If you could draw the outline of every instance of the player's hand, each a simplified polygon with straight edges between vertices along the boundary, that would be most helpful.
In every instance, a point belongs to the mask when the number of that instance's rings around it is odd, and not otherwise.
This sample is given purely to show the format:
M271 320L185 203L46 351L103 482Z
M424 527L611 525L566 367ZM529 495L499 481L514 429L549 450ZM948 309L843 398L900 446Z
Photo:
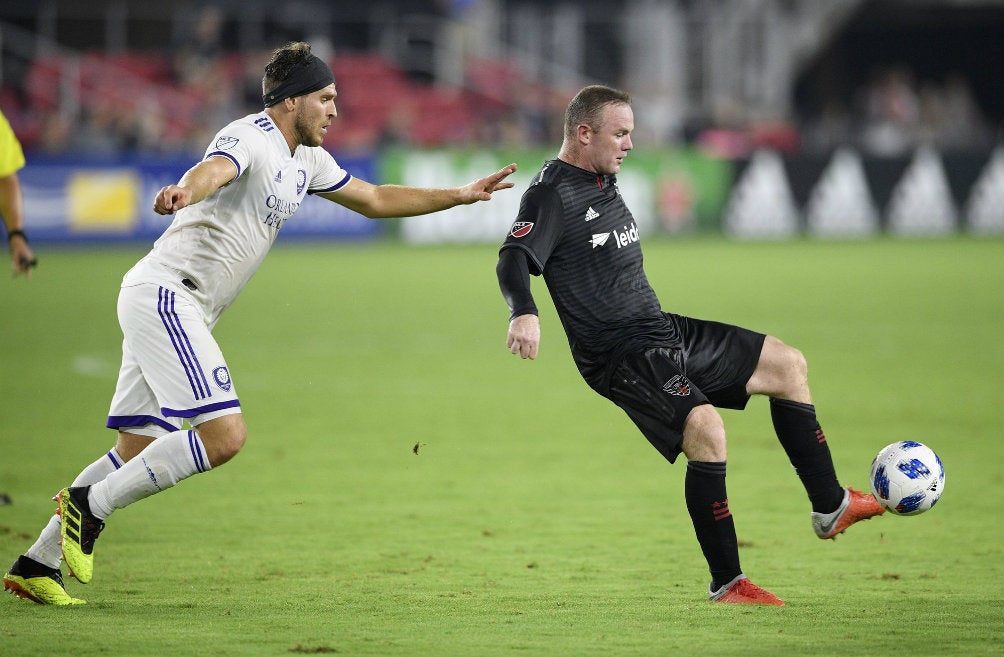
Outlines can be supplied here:
M511 182L503 182L504 179L517 170L517 165L513 163L490 175L472 182L459 189L463 205L481 201L486 201L490 200L494 191L511 188L515 185Z
M537 355L540 341L540 328L538 315L527 314L516 317L510 321L507 337L507 347L513 355L519 354L522 359L535 359Z
M192 192L190 189L176 185L170 185L162 188L157 195L154 202L153 208L156 213L162 215L169 215L189 205L191 200Z

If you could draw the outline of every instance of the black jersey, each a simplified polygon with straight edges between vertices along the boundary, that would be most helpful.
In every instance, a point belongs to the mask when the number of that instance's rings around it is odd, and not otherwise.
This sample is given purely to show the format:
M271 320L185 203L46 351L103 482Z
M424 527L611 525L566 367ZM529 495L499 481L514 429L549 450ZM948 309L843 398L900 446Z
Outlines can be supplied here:
M609 358L635 348L672 345L676 332L661 310L660 303L645 274L638 225L623 200L613 175L598 175L558 160L546 161L522 199L518 215L502 248L522 248L529 256L531 274L543 276L569 341L573 356L582 370L583 362Z

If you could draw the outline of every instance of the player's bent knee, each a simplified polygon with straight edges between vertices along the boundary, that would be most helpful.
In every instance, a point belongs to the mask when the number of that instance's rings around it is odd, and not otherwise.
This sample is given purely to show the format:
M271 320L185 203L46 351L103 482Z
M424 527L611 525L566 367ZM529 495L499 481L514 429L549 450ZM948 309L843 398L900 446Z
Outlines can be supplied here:
M196 429L205 448L208 457L212 466L216 467L232 459L243 447L247 438L247 429L241 414L232 414L213 419L199 425Z
M724 462L727 456L726 438L724 422L717 410L711 404L703 404L692 409L688 415L684 428L684 438L681 448L689 461Z
M785 352L783 358L783 370L786 374L785 378L795 385L803 385L808 380L808 366L805 358L801 351L793 347L785 345Z
M781 396L787 398L802 393L807 386L808 380L808 365L804 354L798 349L788 345L776 338L768 336L755 375L755 392Z
M140 435L129 432L120 431L116 443L115 450L124 463L129 461L145 449L154 439L152 436Z

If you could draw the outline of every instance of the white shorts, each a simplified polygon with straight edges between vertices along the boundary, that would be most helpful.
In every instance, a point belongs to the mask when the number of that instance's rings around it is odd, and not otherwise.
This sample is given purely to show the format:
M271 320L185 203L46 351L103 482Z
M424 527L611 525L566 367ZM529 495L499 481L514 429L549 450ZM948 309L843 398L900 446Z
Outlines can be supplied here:
M153 437L182 429L183 420L194 426L213 418L240 412L240 404L223 355L206 322L201 307L185 293L155 284L147 283L121 288L118 301L118 318L124 336L122 362L116 389L110 408L107 427Z

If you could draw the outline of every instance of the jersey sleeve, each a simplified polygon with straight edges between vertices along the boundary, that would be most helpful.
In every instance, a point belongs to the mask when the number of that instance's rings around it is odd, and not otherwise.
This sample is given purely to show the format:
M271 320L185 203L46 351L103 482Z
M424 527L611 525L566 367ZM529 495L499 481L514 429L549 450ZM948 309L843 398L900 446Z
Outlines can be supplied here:
M307 189L308 194L324 193L337 191L346 185L352 177L348 172L341 168L331 154L323 148L316 147L311 149L314 162L313 173Z
M6 118L1 112L0 114L0 177L5 177L16 172L25 166L25 159L23 153L22 147Z
M262 153L267 147L266 138L259 127L254 125L237 121L230 124L217 133L212 142L206 150L203 160L216 156L226 157L236 165L238 171L235 179L240 177L251 165L254 159L255 153Z
M527 190L522 198L518 214L500 250L510 248L518 248L524 250L529 257L529 265L530 273L538 276L542 274L547 261L563 233L563 210L560 196L554 188L548 185L538 183Z
M537 315L538 311L531 292L528 253L522 249L515 248L501 249L496 271L500 289L510 311L510 321L519 316L527 314Z

